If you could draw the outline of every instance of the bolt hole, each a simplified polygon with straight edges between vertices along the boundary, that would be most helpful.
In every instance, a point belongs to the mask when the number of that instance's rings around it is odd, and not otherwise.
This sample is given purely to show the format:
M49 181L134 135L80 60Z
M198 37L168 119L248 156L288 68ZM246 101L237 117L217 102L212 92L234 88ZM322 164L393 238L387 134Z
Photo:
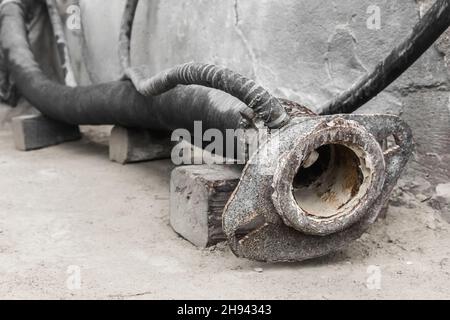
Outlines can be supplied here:
M398 139L394 134L390 135L381 141L380 145L381 145L383 152L394 149L397 147L398 147Z

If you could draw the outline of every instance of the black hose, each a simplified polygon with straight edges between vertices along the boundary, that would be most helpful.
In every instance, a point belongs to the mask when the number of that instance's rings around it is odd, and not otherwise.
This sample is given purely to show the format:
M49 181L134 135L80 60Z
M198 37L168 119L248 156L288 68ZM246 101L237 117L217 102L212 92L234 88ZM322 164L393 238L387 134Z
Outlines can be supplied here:
M174 88L178 85L199 85L220 90L225 92L237 98L243 102L254 111L258 118L262 119L268 128L278 128L284 126L289 120L289 116L279 100L271 95L270 93L254 81L239 74L227 68L214 65L197 63L189 63L177 66L150 78L142 71L146 69L142 67L126 69L126 74L132 81L140 93L147 96L158 95L168 91Z
M395 48L383 61L378 64L373 72L369 74L356 84L325 105L321 110L321 114L328 114L349 113L353 112L373 98L393 82L413 64L440 36L450 25L450 0L437 0L434 4L423 17L415 26L407 39Z
M130 42L135 14L138 3L138 0L127 0L122 20L119 43L119 58L123 69L124 75L130 79L141 94L148 96L158 95L168 91L174 88L178 85L199 85L221 90L237 98L243 102L255 112L256 116L264 121L265 125L269 128L279 128L286 124L289 120L289 116L279 100L273 96L265 89L254 81L239 74L227 68L209 64L195 63L189 63L177 66L153 76L149 75L146 71L146 66L130 67Z
M62 24L61 18L58 11L56 0L46 0L46 4L53 32L60 61L63 72L65 84L74 88L77 84L72 66L71 59L68 51L67 44Z
M202 121L203 131L212 128L218 129L225 133L226 129L235 129L239 127L242 118L240 112L246 108L240 101L222 92L199 86L181 86L161 95L146 97L138 93L130 81L118 81L89 86L81 86L73 88L58 84L48 79L44 74L35 60L28 43L26 23L26 14L33 2L13 2L3 5L0 14L0 37L6 58L9 63L9 70L21 94L40 111L45 115L56 120L70 124L79 125L88 124L92 125L109 124L165 131L169 132L178 128L185 128L193 133L194 121Z
M139 1L137 0L127 0L122 18L119 40L119 58L123 72L131 67L130 50L131 45L130 43L136 9Z

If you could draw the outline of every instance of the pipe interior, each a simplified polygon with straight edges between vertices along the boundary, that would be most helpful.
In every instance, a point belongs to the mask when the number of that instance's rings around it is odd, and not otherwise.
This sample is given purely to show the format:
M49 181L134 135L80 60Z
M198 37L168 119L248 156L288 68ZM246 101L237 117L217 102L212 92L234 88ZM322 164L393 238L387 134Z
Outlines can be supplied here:
M360 150L339 144L328 144L320 147L306 157L296 175L293 182L293 194L296 201L302 211L309 215L326 218L340 215L346 213L357 205L359 200L367 191L370 180L370 170L366 166L364 158Z

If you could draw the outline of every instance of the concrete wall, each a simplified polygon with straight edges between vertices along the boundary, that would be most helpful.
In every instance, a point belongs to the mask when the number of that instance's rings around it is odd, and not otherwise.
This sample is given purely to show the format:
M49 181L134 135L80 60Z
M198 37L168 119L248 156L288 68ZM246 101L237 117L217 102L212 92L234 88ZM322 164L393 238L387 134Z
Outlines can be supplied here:
M317 0L154 0L139 2L132 40L132 61L134 65L149 64L155 73L179 63L194 61L221 64L254 78L277 95L300 102L316 110L334 95L348 87L367 72L398 43L404 39L432 1L428 0L343 0L339 1ZM425 176L430 175L438 182L447 181L450 177L450 155L449 44L448 33L406 73L387 90L363 108L362 112L384 112L400 114L407 120L413 129L417 143L417 150L414 169ZM120 71L117 55L117 41L124 0L80 0L81 18L84 31L84 38L79 30L67 30L67 34L81 84L119 79ZM380 29L370 29L367 23L373 13L371 6L378 6L380 10ZM74 0L60 0L63 17L69 17L63 12L67 6L79 2Z

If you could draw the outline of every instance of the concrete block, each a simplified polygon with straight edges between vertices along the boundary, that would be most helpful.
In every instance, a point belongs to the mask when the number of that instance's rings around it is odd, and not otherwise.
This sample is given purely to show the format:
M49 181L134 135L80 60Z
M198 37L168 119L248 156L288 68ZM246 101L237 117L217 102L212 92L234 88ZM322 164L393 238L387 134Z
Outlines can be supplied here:
M153 160L170 158L173 143L172 145L169 134L149 131L150 130L127 128L116 126L111 131L109 146L109 150L110 160L123 164L128 163L147 161Z
M18 150L25 151L33 150L59 144L65 142L77 140L81 138L81 134L78 126L74 126L70 125L50 119L42 115L27 115L23 116L19 116L12 119L12 128L15 145Z
M222 218L223 210L227 202L239 181L241 173L239 167L215 165L216 166L201 165L196 166L186 166L177 168L172 171L170 186L170 223L173 229L184 238L200 248L205 248L226 240L222 227Z

